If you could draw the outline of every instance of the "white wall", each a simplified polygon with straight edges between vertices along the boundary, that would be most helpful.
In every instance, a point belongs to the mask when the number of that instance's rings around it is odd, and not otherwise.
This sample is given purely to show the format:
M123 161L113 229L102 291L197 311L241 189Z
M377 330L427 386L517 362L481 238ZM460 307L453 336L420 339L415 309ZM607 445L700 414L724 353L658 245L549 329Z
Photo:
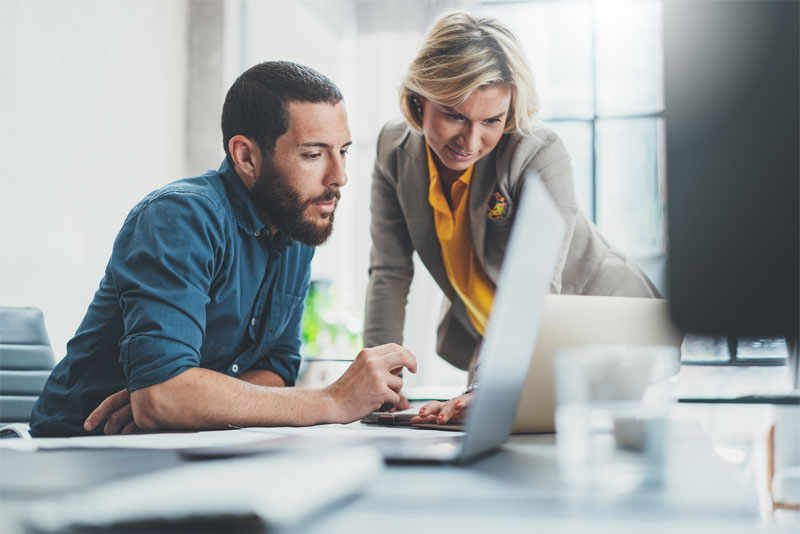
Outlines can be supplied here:
M355 21L350 0L304 0L289 2L282 0L243 0L242 5L242 71L256 64L270 60L286 60L306 65L319 71L336 83L345 97L352 134L356 135L352 116L354 105L352 100L355 64L353 60ZM357 298L352 291L355 272L353 268L354 245L351 239L355 225L365 223L356 201L357 182L363 178L353 174L353 158L357 157L352 150L348 163L349 184L343 189L341 201L336 213L333 235L329 241L317 250L312 267L312 276L317 279L336 280L337 305L344 310L358 309Z
M103 274L113 241L129 209L147 192L187 174L184 165L184 112L187 2L150 0L82 1L2 1L0 11L0 305L42 307L56 357L63 357L66 341L73 335Z
M349 185L344 189L332 239L318 250L312 267L313 277L335 281L336 305L340 312L362 320L369 252L369 193L376 137L382 123L399 115L396 93L402 76L420 43L431 14L439 10L439 4L408 1L383 4L353 0L227 0L220 6L186 0L46 1L0 0L0 281L0 305L42 307L57 357L63 356L66 343L74 333L101 279L114 239L129 209L146 193L169 182L216 166L223 157L218 121L225 93L238 74L261 61L283 59L306 64L329 76L344 92L354 143L348 163ZM463 376L434 354L435 327L441 295L424 268L418 263L408 310L406 345L427 363L409 383L463 383ZM219 54L201 38L202 29L188 27L191 21L222 33Z

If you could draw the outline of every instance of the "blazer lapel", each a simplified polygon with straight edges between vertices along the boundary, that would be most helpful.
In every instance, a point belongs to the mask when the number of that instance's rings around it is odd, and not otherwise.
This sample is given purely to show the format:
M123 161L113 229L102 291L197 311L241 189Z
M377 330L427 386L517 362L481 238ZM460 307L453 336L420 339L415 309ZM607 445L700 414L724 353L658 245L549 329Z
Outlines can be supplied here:
M434 279L452 301L455 297L455 293L447 277L443 262L440 244L436 236L433 209L429 202L429 173L424 138L414 133L407 135L398 154L398 181L397 188L399 200L404 213L412 242L421 259Z
M495 150L492 153L480 160L475 165L470 183L469 201L470 225L475 253L486 271L486 267L484 258L486 229L488 218L488 202L497 182L497 176L495 166Z

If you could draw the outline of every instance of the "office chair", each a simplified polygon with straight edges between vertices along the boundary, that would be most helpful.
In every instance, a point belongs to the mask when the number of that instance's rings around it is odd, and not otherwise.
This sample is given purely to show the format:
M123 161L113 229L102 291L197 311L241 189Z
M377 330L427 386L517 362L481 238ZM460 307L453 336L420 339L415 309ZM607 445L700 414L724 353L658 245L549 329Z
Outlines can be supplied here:
M30 437L27 428L33 406L41 393L55 363L55 359L46 330L42 311L38 308L24 307L0 307L0 437Z

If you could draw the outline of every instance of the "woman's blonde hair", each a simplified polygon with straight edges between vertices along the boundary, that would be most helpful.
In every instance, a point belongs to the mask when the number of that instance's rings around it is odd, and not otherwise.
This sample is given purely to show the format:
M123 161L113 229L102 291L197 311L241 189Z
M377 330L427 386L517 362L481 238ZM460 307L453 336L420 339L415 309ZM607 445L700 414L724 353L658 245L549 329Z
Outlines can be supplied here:
M506 122L505 133L516 131L523 134L529 133L538 119L538 100L534 86L533 78L518 39L511 30L494 18L488 17L475 17L466 11L455 10L442 13L433 23L417 56L411 64L400 88L400 105L403 116L414 130L422 133L422 118L414 99L418 95L440 104L452 107L460 106L475 90L494 85L507 84L511 87L511 101Z

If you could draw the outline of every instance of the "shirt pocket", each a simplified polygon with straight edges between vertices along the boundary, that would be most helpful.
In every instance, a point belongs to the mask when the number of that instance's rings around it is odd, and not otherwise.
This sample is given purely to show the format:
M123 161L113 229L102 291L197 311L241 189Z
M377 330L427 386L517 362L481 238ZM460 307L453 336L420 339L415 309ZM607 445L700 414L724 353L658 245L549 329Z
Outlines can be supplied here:
M274 291L270 309L270 314L267 327L267 336L270 341L270 345L282 334L290 322L297 308L302 301L302 297L297 295Z

